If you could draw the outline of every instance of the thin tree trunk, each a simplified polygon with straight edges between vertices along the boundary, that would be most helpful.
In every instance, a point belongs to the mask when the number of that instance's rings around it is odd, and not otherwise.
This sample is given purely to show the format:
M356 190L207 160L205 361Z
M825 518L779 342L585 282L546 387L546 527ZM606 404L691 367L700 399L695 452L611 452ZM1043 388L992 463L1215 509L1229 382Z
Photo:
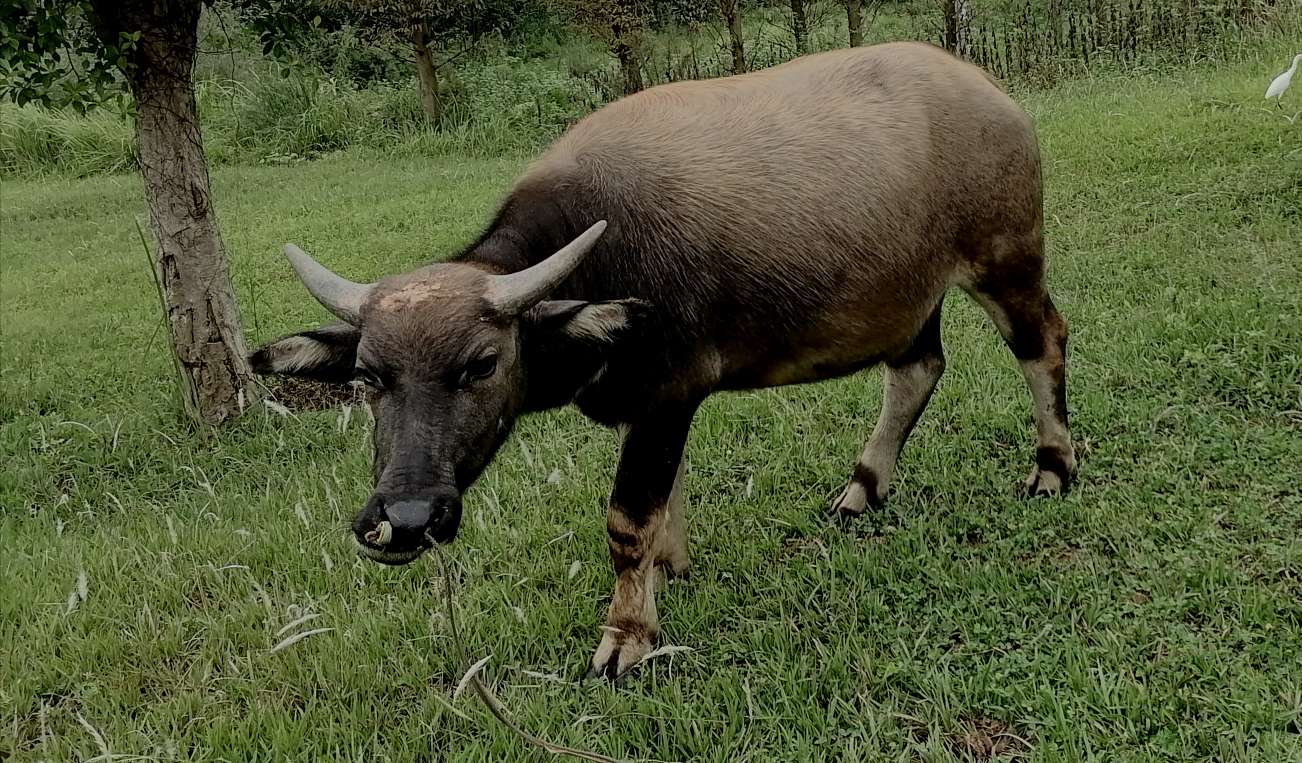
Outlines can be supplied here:
M970 57L970 6L967 0L942 0L942 13L944 21L944 36L943 43L945 48L959 56L965 58Z
M212 204L207 163L204 155L192 78L201 5L197 0L138 0L126 3L97 0L95 9L102 38L116 43L119 32L141 32L141 36L131 55L130 87L137 105L136 129L144 189L156 244L155 266L162 290L169 331L185 391L187 412L208 423L223 423L236 417L254 400L256 390L230 279L228 262Z
M623 95L629 95L641 91L644 87L640 66L634 48L625 41L617 41L615 47L615 54L620 65Z
M433 61L429 46L429 32L426 22L422 21L413 26L411 38L418 75L420 96L423 112L431 125L437 125L442 118L443 106L439 90L437 68Z
M636 30L629 29L633 24L616 19L612 26L611 52L616 56L620 67L622 83L622 95L629 95L641 91L644 87L638 53L639 36Z
M733 74L741 74L746 72L746 66L744 52L743 30L739 8L739 0L721 0L721 9L724 21L728 29L731 45L732 69Z
M861 0L846 0L846 6L849 35L849 43L851 47L861 46L863 42L862 23L861 7L862 3Z
M808 20L804 0L790 0L792 15L792 27L797 55L805 55L808 51Z
M971 56L971 12L969 0L955 0L956 29L954 50L957 55L968 60Z
M942 34L942 44L945 49L952 52L955 48L956 28L957 21L956 8L956 4L957 0L941 0L941 6L943 27Z

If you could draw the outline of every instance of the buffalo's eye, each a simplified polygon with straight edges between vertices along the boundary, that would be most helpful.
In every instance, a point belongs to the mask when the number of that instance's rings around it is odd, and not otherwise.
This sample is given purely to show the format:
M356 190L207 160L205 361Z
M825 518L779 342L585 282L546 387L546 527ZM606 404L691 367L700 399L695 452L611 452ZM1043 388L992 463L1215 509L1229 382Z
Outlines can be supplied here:
M354 374L354 379L363 383L370 388L377 390L382 390L384 386L380 378L372 371L364 367L355 367Z
M498 361L498 353L488 353L477 358L466 365L461 372L459 379L459 386L464 387L476 381L485 379L493 375L497 369Z

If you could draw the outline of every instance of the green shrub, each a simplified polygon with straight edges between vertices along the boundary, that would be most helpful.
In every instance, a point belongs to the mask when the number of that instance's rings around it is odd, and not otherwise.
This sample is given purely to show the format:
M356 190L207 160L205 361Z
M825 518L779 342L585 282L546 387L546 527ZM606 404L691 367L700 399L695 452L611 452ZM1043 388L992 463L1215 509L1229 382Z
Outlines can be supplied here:
M125 118L109 109L101 109L86 115L31 106L20 107L8 102L0 102L0 173L32 175L54 172L80 177L97 174L121 172L133 169L137 166L133 128Z
M507 148L511 150L537 147L558 135L571 124L601 104L601 95L593 86L543 63L527 63L510 55L484 65L466 67L455 76L457 86L450 101L447 121L458 126L469 124L492 131L507 130L514 136Z

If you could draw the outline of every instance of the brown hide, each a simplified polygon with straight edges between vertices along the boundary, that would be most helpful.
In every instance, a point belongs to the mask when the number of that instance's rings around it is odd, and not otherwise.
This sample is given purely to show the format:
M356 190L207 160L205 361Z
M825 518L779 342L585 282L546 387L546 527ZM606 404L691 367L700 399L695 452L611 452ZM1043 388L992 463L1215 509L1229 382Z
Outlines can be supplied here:
M900 352L908 345L946 288L979 275L984 258L999 256L1008 238L1038 238L1041 222L1039 157L1033 128L1026 114L979 69L925 43L896 43L813 55L771 69L717 80L664 85L618 101L584 119L553 145L520 179L497 224L463 259L493 259L495 231L531 231L525 257L536 262L597 218L612 223L596 249L556 296L586 299L641 298L653 304L666 324L682 334L680 345L706 388L765 386L818 379L845 373ZM566 220L563 232L536 221L551 214Z
M853 515L884 499L896 459L942 373L939 302L949 287L962 286L988 310L1021 363L1035 401L1040 465L1027 481L1028 491L1051 493L1065 487L1076 464L1065 421L1065 325L1043 288L1041 182L1037 142L1028 116L982 71L929 44L897 43L810 55L768 70L723 79L663 85L613 103L576 124L523 173L485 233L451 263L436 263L364 286L346 282L292 247L286 252L311 292L351 327L332 326L275 341L253 355L259 373L288 373L332 380L359 377L374 389L376 490L353 521L358 543L374 560L400 564L418 556L427 539L450 540L460 523L460 496L477 479L522 413L574 403L591 419L626 430L607 524L620 583L611 622L638 612L655 632L643 569L658 555L685 565L686 552L660 553L660 530L631 534L625 526L658 528L675 491L683 446L695 407L713 391L816 381L887 361L883 413L836 511ZM623 668L633 654L598 650Z

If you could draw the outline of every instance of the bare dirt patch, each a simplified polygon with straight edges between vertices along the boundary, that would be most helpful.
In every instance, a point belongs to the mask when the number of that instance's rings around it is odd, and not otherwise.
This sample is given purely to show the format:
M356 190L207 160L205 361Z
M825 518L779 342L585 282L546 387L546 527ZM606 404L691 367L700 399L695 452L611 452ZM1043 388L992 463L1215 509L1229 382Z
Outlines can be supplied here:
M995 760L1023 760L1032 747L1025 735L1020 733L1007 723L981 715L964 717L961 722L962 729L945 735L945 745L959 760L982 762Z
M359 405L366 402L367 396L364 386L348 384L330 384L294 377L272 377L264 382L272 400L294 412L301 412L325 410L348 404Z

